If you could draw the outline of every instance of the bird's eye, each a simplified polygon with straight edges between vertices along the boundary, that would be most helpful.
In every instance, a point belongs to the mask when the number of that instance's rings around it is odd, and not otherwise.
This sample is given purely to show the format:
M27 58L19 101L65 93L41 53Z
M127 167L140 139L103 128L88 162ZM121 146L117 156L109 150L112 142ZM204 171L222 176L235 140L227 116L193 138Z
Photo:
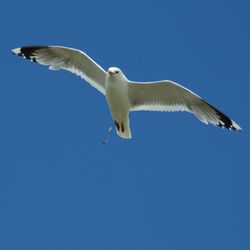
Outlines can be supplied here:
M117 73L115 74L119 73L118 69L115 73Z

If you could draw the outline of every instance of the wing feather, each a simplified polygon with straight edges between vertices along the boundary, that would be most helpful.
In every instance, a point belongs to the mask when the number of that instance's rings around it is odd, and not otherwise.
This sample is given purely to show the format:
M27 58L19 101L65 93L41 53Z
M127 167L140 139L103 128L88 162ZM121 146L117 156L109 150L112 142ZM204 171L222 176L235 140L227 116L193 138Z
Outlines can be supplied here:
M198 119L204 123L208 124L208 123L229 129L237 130L241 130L240 126L220 111L201 98L201 97L184 87L174 82L165 80L167 81L151 82L146 83L132 82L130 81L128 84L128 92L130 103L130 110L133 111L145 110L148 111L166 111L170 112L175 111L185 111L193 113Z
M71 72L81 77L89 83L103 94L105 95L105 87L106 71L101 68L96 62L91 59L88 55L81 51L76 49L59 46L26 46L28 47L17 48L12 50L13 53L17 55L38 63L44 65L49 65L49 70L56 70L63 69Z

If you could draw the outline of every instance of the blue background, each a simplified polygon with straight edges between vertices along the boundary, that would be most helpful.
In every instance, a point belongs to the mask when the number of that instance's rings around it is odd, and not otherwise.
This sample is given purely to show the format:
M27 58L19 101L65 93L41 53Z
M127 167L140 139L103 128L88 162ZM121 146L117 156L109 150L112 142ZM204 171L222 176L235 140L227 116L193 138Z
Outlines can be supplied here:
M1 28L0 139L0 250L54 249L93 250L105 249L114 250L177 250L250 249L250 163L249 133L250 115L249 107L250 89L249 65L250 51L250 30L249 1L212 0L208 1L193 0L157 1L53 1L6 1L1 4L0 24ZM171 79L189 88L223 111L242 126L244 132L238 133L204 125L188 113L135 112L130 114L133 139L128 141L120 139L114 132L108 145L102 145L108 129L113 123L104 97L80 78L65 71L54 72L38 65L13 56L9 50L26 45L60 45L82 49L105 69L114 66L120 67L129 79L140 81Z

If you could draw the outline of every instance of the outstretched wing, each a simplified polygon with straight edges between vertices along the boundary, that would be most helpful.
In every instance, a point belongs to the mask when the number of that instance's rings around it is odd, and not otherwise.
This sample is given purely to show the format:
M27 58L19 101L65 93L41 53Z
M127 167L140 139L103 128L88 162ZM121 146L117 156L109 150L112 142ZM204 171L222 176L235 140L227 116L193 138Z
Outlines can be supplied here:
M154 111L187 111L192 113L201 121L207 124L210 123L222 127L229 129L237 130L241 130L240 126L224 114L194 93L178 84L171 81L161 81L157 82L145 83L131 82L131 80L128 84L128 92L130 103L130 110L133 111L143 110Z
M28 47L17 48L12 50L13 53L17 55L38 63L44 65L49 65L49 69L54 70L64 69L73 73L80 76L103 94L105 95L105 87L106 71L104 70L87 55L82 51L71 48L64 47L58 46L26 46Z

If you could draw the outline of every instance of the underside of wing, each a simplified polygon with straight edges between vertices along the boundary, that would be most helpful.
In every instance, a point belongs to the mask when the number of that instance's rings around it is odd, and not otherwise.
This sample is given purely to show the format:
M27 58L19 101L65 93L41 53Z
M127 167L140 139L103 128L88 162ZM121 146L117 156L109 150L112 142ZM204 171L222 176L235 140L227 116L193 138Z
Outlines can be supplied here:
M82 51L70 48L58 46L26 46L28 47L17 48L12 50L13 53L17 55L25 58L34 62L44 65L49 65L49 69L53 70L57 70L62 69L72 72L81 77L102 93L105 94L105 87L106 71L105 71L87 55Z
M210 123L222 127L229 129L237 130L241 130L240 126L228 117L194 93L178 84L171 81L160 81L158 82L141 83L137 82L129 82L128 86L128 92L130 103L130 110L133 111L145 110L152 111L185 111L193 113L199 120L207 124Z

